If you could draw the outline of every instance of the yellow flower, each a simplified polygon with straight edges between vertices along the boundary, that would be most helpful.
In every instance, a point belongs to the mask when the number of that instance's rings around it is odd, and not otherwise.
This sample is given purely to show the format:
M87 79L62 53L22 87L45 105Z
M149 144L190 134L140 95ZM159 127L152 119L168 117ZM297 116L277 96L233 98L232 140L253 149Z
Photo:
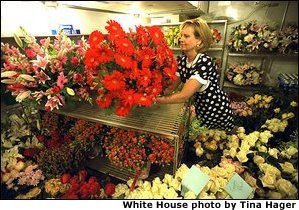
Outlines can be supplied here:
M261 132L259 138L260 141L264 143L268 143L269 138L271 138L273 136L269 130L264 130L266 131Z
M245 128L243 127L238 127L237 132L238 133L245 133Z
M247 162L248 161L247 154L245 151L242 150L238 152L236 156L241 163Z
M25 166L24 162L22 161L18 161L15 167L16 170L20 172Z
M231 148L228 153L230 157L234 158L236 156L237 152L236 148Z
M275 114L276 113L279 113L281 111L280 108L278 108L274 109Z
M265 100L265 102L270 103L273 99L273 97L272 96L268 96Z
M188 191L186 194L185 192L184 199L196 199L197 196L196 195L193 191Z
M297 102L293 101L289 104L293 107L297 107L298 106Z
M267 152L267 147L263 146L259 146L258 149L259 152Z
M297 196L297 188L289 181L282 178L278 180L276 184L278 191L283 193L287 195L287 198L296 198Z
M172 180L173 179L172 175L166 173L164 176L164 179L161 181L167 184L169 184Z
M203 155L204 151L205 150L201 147L197 147L195 151L197 156L200 157Z
M275 189L275 186L274 185L276 180L276 176L271 174L266 174L261 178L260 179L262 183L263 187L267 187L271 189Z
M170 188L166 190L164 190L166 191L162 194L165 199L173 199L178 197L178 195L176 191L171 187L172 188Z
M267 197L271 199L282 199L283 198L282 194L276 191L270 191L267 193Z
M200 199L216 199L215 195L212 193L209 194L205 192L201 192L198 197Z
M172 179L170 183L169 182L169 186L174 188L174 190L179 191L181 190L181 182L175 179Z
M253 160L256 165L259 165L265 162L265 160L262 156L256 155L255 154Z
M249 100L248 99L246 103L250 106L253 104L254 104L255 100L254 102L254 98L250 97Z
M296 148L292 146L290 146L286 151L287 155L292 156L294 156L297 152L298 154L298 152L297 148Z
M282 164L283 163L279 163L282 168L283 172L285 172L291 174L296 171L293 166L290 162L285 162Z
M283 113L282 115L282 119L286 119L288 115L286 114L288 113Z
M242 116L246 117L247 115L247 111L245 110L242 111Z
M262 99L262 96L258 94L255 94L254 97L254 99L258 101Z
M277 159L278 159L278 155L277 157L279 150L275 148L271 148L268 150L268 154L273 157Z
M287 116L289 119L295 117L295 114L292 112L291 112L287 114Z

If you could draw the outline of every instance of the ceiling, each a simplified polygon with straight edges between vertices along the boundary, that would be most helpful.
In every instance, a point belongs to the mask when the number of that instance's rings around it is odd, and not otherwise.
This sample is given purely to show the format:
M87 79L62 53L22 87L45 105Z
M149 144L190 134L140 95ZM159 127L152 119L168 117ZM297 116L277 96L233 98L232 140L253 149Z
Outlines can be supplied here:
M115 13L122 14L130 14L151 15L167 14L171 13L175 14L192 13L196 13L203 12L199 8L200 1L57 1L58 4L72 8L89 10L101 12Z

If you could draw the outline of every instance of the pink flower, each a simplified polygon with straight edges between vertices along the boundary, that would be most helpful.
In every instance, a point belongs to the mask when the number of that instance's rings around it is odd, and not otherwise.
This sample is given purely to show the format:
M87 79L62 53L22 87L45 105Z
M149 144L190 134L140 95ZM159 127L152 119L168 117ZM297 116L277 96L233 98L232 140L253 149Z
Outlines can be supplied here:
M36 55L36 53L31 49L26 49L26 51L25 52L27 57L31 59L35 57Z
M61 107L64 103L64 100L61 95L57 95L55 96L54 96L48 99L48 100L45 105L46 110L48 111L52 111L54 108L59 109L59 104Z
M64 84L68 82L68 79L64 76L63 72L60 72L60 73L57 79L57 86L62 90L64 88Z

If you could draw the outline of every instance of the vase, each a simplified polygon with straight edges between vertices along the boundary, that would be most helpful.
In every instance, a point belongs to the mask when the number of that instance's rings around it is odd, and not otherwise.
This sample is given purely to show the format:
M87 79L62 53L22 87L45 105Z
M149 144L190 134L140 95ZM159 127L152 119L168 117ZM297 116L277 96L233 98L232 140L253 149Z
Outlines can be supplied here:
M151 163L152 162L148 161L147 162L141 170L139 177L139 179L147 179L149 175L151 167Z
M93 159L97 157L99 154L99 147L97 146L93 146L90 151L89 150L88 157L89 159Z

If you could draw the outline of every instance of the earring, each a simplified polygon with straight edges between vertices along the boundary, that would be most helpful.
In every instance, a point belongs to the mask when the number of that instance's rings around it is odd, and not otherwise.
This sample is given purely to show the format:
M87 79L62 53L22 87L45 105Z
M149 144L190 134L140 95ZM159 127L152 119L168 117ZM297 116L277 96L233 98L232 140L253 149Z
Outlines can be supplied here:
M200 45L198 44L196 46L198 49Z

